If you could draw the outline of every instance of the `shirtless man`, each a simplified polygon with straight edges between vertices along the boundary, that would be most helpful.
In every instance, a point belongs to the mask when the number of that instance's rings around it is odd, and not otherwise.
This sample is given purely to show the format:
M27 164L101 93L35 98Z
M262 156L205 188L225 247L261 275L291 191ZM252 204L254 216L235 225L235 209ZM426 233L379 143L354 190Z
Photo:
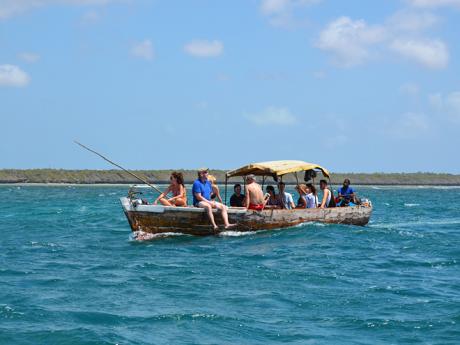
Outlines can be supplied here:
M254 210L259 211L263 210L265 202L263 192L259 184L257 183L254 175L251 174L246 176L245 198L245 205L248 210Z

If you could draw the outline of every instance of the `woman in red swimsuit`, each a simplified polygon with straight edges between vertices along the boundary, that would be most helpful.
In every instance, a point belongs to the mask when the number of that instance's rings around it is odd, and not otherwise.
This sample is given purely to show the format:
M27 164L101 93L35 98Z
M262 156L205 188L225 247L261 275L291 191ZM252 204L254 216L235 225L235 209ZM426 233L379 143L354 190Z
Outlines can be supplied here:
M168 188L162 193L158 197L154 202L155 206L159 202L165 206L183 206L181 207L187 206L187 201L186 190L184 185L184 181L182 173L178 172L172 172L170 178L171 183ZM172 198L167 198L168 193L172 193Z

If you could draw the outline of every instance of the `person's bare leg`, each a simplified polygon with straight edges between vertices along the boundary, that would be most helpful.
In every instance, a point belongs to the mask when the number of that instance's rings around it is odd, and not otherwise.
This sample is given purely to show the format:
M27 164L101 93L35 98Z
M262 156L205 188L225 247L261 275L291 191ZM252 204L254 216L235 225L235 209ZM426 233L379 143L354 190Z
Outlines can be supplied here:
M159 200L162 205L167 206L176 206L174 205L165 198L162 198Z
M176 199L175 202L175 206L182 207L186 207L187 205L184 198L179 198L181 199Z
M204 202L200 202L199 205L201 207L205 209L208 215L208 219L209 218L214 229L214 230L218 229L218 226L216 225L212 210L212 208L210 204Z
M228 215L227 208L225 205L218 203L216 203L216 207L221 210L222 216L224 222L225 228L226 229L236 226L236 224L230 224L228 220Z

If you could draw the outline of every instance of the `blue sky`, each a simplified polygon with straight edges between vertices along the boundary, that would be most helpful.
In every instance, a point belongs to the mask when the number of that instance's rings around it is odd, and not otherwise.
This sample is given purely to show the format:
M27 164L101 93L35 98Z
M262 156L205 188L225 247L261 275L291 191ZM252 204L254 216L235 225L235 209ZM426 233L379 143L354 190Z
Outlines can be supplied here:
M112 0L0 0L0 116L2 131L0 138L0 168L111 168L105 162L76 146L72 141L77 139L131 169L192 168L204 165L214 168L230 169L250 162L283 159L297 159L314 162L339 172L405 172L428 171L460 173L458 154L460 122L460 48L458 43L460 0L398 0L376 1L286 0L178 1Z

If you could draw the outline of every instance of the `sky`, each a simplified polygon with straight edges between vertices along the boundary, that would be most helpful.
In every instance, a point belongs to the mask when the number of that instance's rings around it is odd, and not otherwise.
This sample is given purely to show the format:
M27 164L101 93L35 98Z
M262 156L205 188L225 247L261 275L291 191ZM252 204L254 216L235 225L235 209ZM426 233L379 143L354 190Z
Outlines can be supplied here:
M193 169L200 166L230 170L252 162L286 159L298 159L323 165L333 172L437 172L460 173L459 147L460 143L460 0L225 0L0 0L0 168L22 168L105 169L112 166L72 142L78 140L129 169Z

